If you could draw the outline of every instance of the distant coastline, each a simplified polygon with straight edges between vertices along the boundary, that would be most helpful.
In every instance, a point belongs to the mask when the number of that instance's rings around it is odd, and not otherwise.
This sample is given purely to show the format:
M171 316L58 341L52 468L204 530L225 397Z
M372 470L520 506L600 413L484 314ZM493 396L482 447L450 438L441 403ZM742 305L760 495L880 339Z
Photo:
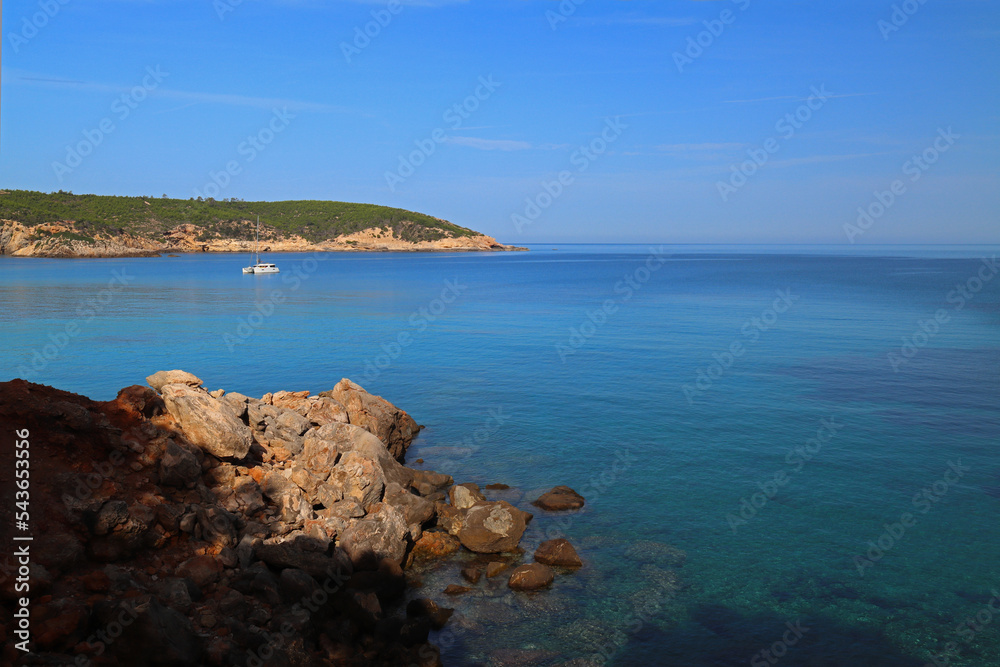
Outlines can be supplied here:
M10 190L0 192L0 255L23 257L71 258L149 257L175 253L249 253L255 250L256 219L260 218L260 253L312 252L402 252L511 251L528 249L499 243L495 238L421 213L375 205L325 201L256 202L83 195Z

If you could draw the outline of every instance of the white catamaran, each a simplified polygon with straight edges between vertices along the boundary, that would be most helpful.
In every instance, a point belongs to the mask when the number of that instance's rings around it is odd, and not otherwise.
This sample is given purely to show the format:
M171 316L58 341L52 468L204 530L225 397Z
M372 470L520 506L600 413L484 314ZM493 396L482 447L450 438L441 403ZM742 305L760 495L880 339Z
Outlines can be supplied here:
M242 270L244 274L256 274L279 273L278 267L272 263L261 263L259 256L259 215L257 221L254 250L253 254L254 262L251 266L245 267Z

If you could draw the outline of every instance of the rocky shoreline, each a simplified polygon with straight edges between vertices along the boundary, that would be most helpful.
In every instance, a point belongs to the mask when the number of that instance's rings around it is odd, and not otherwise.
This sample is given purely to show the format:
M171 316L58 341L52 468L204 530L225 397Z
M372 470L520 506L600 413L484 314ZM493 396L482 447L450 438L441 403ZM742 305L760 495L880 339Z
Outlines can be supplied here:
M224 238L216 234L207 236L203 229L193 224L181 224L167 231L162 238L147 238L128 234L100 235L84 240L72 221L26 226L12 220L0 220L0 254L19 257L71 258L122 257L152 257L173 253L251 253L254 246L253 240ZM526 248L500 244L495 238L483 235L463 236L448 236L437 240L411 241L397 238L393 230L370 229L318 242L311 242L299 236L283 236L272 230L262 230L260 253L307 252L464 252L526 251Z
M534 562L525 553L525 530L533 515L502 500L487 500L491 487L455 483L449 475L403 466L407 449L422 428L404 411L346 379L320 394L280 391L257 399L224 390L207 391L198 377L182 371L160 371L106 403L22 380L0 383L0 415L4 424L30 443L31 558L28 593L18 588L14 577L3 575L0 598L6 615L0 625L4 664L63 665L440 665L440 651L428 641L430 631L445 628L453 611L411 591L422 584L412 570L465 551L477 555L461 571L461 579L438 593L462 595L502 574L512 591L534 591L548 587L556 577L569 576L584 563L566 539L534 540ZM1 540L13 544L15 451L6 435L0 451ZM533 502L543 513L579 509L586 500L567 487L556 487ZM8 624L22 595L30 597L30 655L17 651L18 628Z

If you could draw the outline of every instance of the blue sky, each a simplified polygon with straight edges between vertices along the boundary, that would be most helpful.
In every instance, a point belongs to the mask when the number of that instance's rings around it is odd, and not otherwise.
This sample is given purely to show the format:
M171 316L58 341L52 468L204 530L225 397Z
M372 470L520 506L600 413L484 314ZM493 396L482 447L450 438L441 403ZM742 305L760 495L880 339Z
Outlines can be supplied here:
M422 211L487 233L507 242L999 243L1000 166L1000 4L986 0L766 2L759 0L565 0L423 0L414 2L289 0L10 0L4 3L0 131L0 187L48 191L188 197L201 193L252 200L319 199L372 202ZM859 206L872 216L859 224Z

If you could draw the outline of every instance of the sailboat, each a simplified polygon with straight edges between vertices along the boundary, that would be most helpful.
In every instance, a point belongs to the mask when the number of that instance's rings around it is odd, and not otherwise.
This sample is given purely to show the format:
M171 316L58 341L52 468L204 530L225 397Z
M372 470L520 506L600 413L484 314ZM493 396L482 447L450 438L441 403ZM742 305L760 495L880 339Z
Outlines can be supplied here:
M272 263L261 263L259 256L259 226L260 228L259 216L257 216L257 222L255 238L254 253L253 251L254 262L251 266L245 267L242 270L244 274L258 274L279 273L278 267Z

